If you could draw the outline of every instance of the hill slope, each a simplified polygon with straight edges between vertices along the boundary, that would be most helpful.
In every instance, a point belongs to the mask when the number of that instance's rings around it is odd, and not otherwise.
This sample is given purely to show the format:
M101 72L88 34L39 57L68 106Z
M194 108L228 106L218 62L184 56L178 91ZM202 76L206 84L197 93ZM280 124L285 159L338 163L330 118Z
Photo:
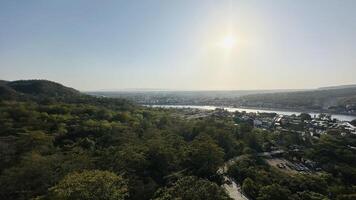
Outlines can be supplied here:
M9 101L28 101L35 102L41 104L45 104L57 102L66 103L75 103L73 104L81 103L105 107L109 109L122 110L126 110L136 107L132 102L125 99L118 98L116 99L96 97L84 94L72 88L64 86L58 83L46 80L29 80L7 81L0 80L0 100Z
M81 96L80 92L72 88L66 87L58 83L50 81L44 80L20 80L16 81L0 81L0 98L3 99L29 98L45 97L54 98L72 97L76 97Z
M345 113L356 113L356 86L352 87L334 88L329 88L313 90L309 91L293 92L289 92L266 94L262 94L248 95L240 98L239 101L241 105L246 106L262 107L271 108L294 109L307 110L313 110L334 112Z

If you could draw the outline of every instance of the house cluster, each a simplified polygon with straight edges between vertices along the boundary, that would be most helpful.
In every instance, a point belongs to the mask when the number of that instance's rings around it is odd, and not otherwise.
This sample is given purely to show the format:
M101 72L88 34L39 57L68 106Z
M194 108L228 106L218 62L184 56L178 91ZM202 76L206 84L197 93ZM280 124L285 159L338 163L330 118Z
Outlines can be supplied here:
M331 119L330 115L321 114L323 115L315 116L309 120L302 120L300 116L294 116L296 115L288 116L283 116L281 121L282 125L285 123L296 126L300 125L301 130L300 128L299 130L305 133L309 133L312 137L320 137L320 135L325 134L329 131L336 131L340 133L341 135L352 134L356 134L356 127L354 126L349 122L340 121L335 119Z
M207 110L192 108L182 108L181 111L181 115L187 119L201 119L212 116L216 118L222 118L220 119L226 118L233 117L233 113L229 112L226 110L222 108L218 108L214 110Z
M307 123L308 130L311 134L313 136L319 136L326 133L326 131L331 130L335 130L341 133L341 135L352 134L356 134L356 127L352 125L348 122L337 121L333 120L322 120L314 119Z
M341 121L334 119L332 119L330 115L322 114L318 116L312 116L308 119L303 118L303 116L299 115L278 115L274 113L251 113L237 112L234 116L236 122L244 122L249 124L254 127L268 130L291 131L297 132L303 135L310 135L313 137L320 137L320 135L325 134L329 131L339 132L341 135L352 134L356 134L356 127L349 122Z
M356 114L356 104L349 104L345 106L346 110L347 113L350 114Z
M253 113L239 112L235 112L234 117L235 122L239 123L240 122L244 122L253 126L257 128L261 128L264 129L269 130L273 127L274 123L274 119L276 116L276 114L274 113Z

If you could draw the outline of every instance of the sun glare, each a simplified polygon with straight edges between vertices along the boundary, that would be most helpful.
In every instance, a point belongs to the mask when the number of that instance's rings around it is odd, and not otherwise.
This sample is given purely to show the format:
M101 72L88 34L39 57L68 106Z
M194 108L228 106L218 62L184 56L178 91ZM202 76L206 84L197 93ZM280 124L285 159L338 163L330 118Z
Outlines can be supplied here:
M219 42L219 46L221 46L223 48L230 49L234 47L236 43L236 39L233 36L229 35L227 36L226 36Z

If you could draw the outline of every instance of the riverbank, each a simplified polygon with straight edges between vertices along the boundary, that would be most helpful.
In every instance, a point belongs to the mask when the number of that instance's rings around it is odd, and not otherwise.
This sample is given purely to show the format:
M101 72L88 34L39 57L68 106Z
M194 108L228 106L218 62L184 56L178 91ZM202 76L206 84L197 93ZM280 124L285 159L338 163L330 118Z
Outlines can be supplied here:
M193 109L210 110L214 110L218 108L222 108L225 109L230 112L237 112L235 111L251 113L252 112L256 113L258 112L263 113L274 113L282 115L299 115L299 114L304 112L305 111L300 112L302 111L278 110L267 109L241 108L220 106L200 105L146 105L144 106L152 107L173 108L189 108ZM336 119L340 121L351 121L355 119L356 119L356 116L352 115L337 114L329 113L325 113L331 115L332 119ZM316 116L324 112L305 112L308 113L312 116Z
M246 106L242 106L224 105L204 104L206 105L198 104L145 104L145 106L155 106L159 105L172 106L208 106L220 108L232 108L243 109L256 110L273 111L288 112L307 113L322 113L330 115L340 115L351 116L356 118L356 113L354 114L349 113L345 112L330 112L330 110L314 110L308 109L292 108L288 108L268 107L262 107Z

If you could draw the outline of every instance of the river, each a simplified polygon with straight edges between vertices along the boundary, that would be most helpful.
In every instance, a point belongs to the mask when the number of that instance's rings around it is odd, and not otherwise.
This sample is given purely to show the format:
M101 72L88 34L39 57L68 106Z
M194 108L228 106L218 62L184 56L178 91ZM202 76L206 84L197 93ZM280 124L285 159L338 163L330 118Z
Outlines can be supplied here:
M223 108L230 112L234 112L237 111L241 112L244 111L248 113L254 112L255 113L259 112L262 113L276 113L282 115L291 115L296 114L294 115L298 115L302 112L292 111L270 110L266 109L257 109L243 108L227 107L207 106L208 105L203 106L193 105L149 105L152 107L171 108L188 108L206 110L214 110L217 108ZM336 119L342 121L351 121L355 119L356 119L356 116L349 115L335 114L331 114L332 119ZM309 113L312 117L315 115L319 115L320 113L313 112L309 112Z

